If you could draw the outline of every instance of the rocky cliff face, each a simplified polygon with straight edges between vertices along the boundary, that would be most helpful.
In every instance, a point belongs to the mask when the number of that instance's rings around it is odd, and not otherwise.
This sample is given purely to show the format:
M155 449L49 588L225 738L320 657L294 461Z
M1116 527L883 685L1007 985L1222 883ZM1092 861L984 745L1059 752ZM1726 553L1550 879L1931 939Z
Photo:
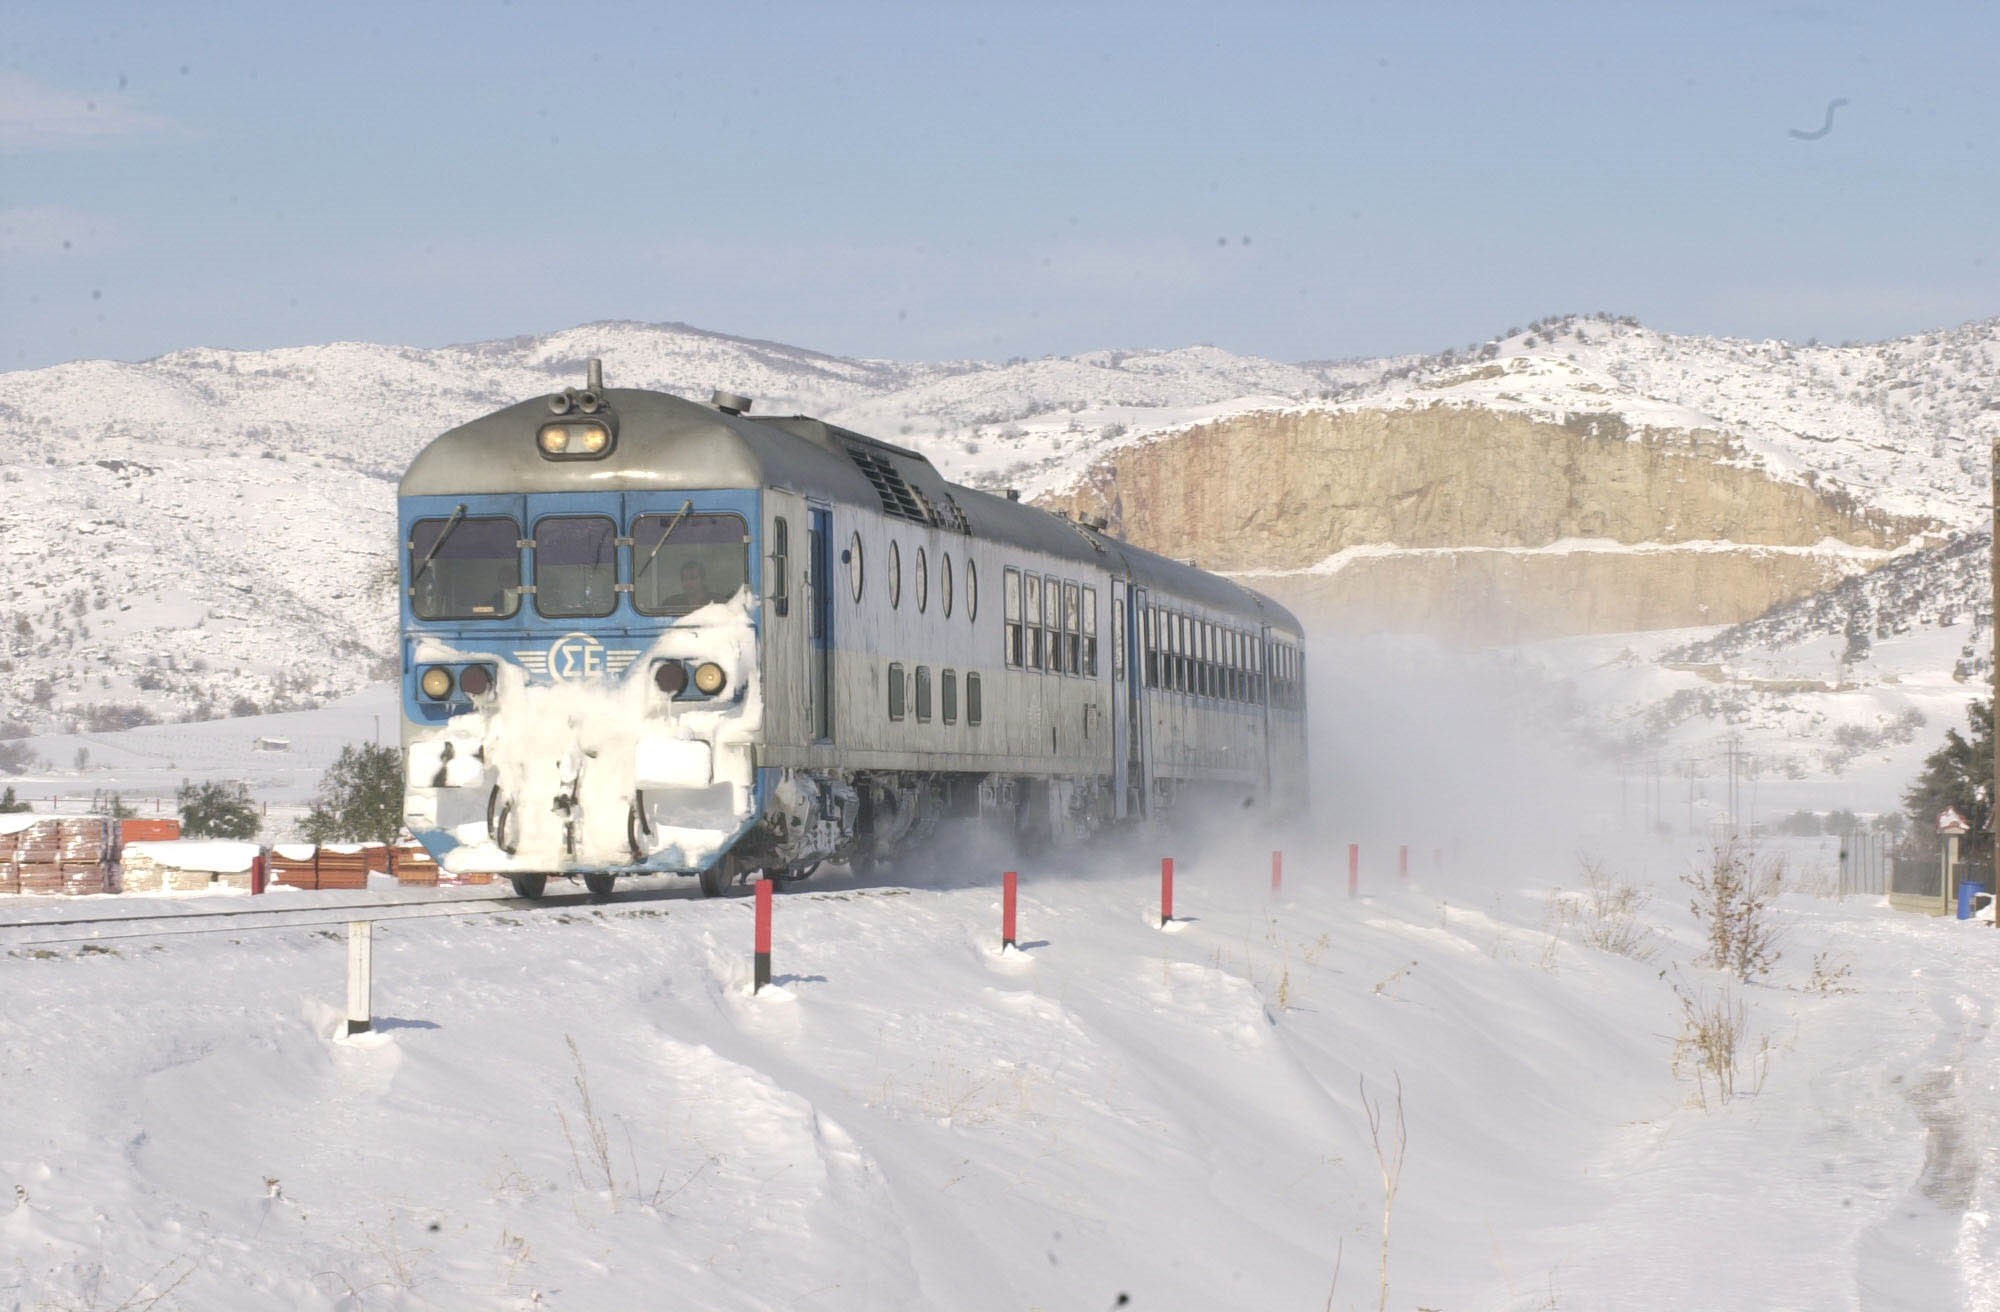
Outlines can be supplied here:
M1475 407L1439 406L1423 409L1285 412L1236 417L1116 450L1044 506L1108 518L1113 533L1155 550L1231 573L1303 610L1305 618L1341 627L1431 632L1478 641L1510 641L1563 634L1735 623L1869 567L1930 524L1866 511L1807 486L1775 479L1742 460L1723 435L1707 432L1630 434L1616 416L1599 415L1560 424Z

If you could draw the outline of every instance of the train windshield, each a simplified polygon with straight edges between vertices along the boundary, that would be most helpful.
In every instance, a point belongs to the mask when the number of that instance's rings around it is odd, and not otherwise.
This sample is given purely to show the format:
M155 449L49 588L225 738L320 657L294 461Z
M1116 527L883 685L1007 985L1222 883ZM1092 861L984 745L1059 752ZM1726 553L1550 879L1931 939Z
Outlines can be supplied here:
M747 582L748 530L742 517L731 514L669 513L641 515L633 523L633 604L642 614L678 615L733 597Z
M599 617L611 615L616 603L617 564L615 523L610 519L598 516L546 517L535 524L535 595L537 612L548 617Z
M521 569L518 523L511 517L466 517L419 520L410 531L411 603L416 617L427 620L506 618L518 610Z

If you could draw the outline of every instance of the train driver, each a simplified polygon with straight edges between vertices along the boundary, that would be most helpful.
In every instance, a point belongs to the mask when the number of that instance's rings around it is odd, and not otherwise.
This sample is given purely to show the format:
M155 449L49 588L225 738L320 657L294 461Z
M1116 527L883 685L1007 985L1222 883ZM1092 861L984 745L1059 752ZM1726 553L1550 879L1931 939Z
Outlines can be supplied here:
M704 568L698 560L687 560L680 566L680 593L669 600L668 609L677 612L690 612L717 601L706 584Z

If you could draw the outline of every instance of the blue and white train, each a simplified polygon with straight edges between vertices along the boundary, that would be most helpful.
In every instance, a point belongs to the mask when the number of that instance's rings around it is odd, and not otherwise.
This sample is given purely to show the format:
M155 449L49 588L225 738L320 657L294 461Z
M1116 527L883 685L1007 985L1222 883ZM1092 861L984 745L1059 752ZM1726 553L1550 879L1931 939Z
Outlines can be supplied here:
M750 401L719 392L708 407L652 390L605 389L595 360L585 387L517 404L442 434L417 456L400 484L402 691L407 826L448 871L502 873L523 896L539 896L551 875L575 876L601 895L625 872L694 874L709 895L753 874L799 880L824 862L879 863L949 818L983 818L1046 844L1204 804L1292 811L1304 803L1306 720L1302 629L1282 606L1233 582L1123 543L1087 524L944 480L924 456L809 417L752 417Z

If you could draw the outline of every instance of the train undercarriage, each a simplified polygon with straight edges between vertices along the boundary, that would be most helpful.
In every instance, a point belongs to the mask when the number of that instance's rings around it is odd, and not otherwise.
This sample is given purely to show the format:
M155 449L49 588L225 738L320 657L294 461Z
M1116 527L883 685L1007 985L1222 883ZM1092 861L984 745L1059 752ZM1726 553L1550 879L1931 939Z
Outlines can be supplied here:
M884 868L897 858L922 849L947 823L968 823L999 832L1033 852L1072 846L1113 825L1114 808L1109 778L1054 779L994 774L782 771L758 820L712 864L696 872L704 896L721 896L738 884L769 878L781 887L803 881L828 862L866 871ZM635 862L629 870L567 870L595 895L609 895L622 874L656 873ZM645 850L648 809L643 792L634 801L628 820L634 857ZM540 897L551 873L510 873L517 894ZM508 813L504 801L495 809L493 840L505 848Z

